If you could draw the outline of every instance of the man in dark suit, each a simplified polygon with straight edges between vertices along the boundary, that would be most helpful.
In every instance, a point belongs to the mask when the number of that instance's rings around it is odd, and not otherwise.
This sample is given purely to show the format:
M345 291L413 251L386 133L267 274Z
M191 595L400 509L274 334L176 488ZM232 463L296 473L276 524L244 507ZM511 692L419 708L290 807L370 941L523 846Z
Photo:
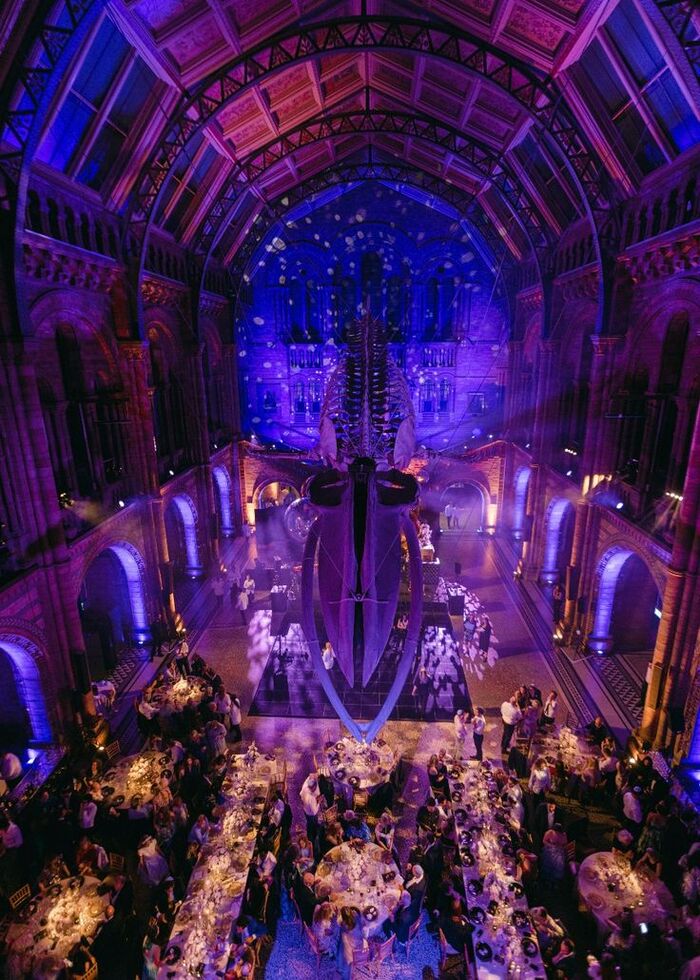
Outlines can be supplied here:
M123 921L117 916L113 905L109 905L106 910L105 919L93 943L92 952L97 961L99 976L116 980L123 975L122 957L123 953Z
M547 830L552 829L555 823L564 824L564 814L561 808L552 802L542 802L538 806L535 812L535 820L534 824L535 834L540 842Z

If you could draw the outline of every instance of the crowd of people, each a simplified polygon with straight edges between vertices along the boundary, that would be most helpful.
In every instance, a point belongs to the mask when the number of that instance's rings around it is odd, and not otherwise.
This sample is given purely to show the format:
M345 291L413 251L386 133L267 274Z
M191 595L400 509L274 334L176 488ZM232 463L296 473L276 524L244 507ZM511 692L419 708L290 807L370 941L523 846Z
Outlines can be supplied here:
M108 883L113 882L115 854L124 879L96 937L83 937L62 968L66 980L81 977L96 963L100 980L140 976L147 980L155 977L190 873L209 834L211 823L217 820L228 745L241 739L240 700L225 690L220 678L202 658L179 650L179 665L174 660L167 670L179 674L185 660L187 671L209 679L211 696L196 709L189 708L178 716L176 733L161 734L157 715L149 719L138 714L146 748L169 759L148 800L136 795L120 808L103 792L104 776L111 763L100 750L58 783L45 785L27 814L16 820L0 814L0 915L8 913L8 897L26 883L35 894L72 875L90 875ZM20 965L9 957L3 968L10 980L26 980ZM10 780L22 774L11 758L6 767Z

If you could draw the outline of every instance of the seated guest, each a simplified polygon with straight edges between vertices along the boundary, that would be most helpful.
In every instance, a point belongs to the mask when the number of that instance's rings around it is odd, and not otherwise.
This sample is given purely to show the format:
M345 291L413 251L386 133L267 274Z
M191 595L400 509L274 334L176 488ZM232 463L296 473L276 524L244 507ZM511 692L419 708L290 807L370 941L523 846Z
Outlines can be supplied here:
M433 831L437 830L440 817L435 800L432 796L429 796L424 805L419 808L416 819L418 827L422 830L427 831L429 830Z
M299 857L297 861L297 866L300 871L305 871L312 867L315 863L313 847L308 837L303 835L298 838L297 845L299 852Z
M326 901L319 904L314 908L311 927L318 951L322 954L334 954L337 948L339 932L336 910L330 902Z
M565 933L563 928L559 922L553 918L543 906L531 907L530 914L537 936L538 943L543 953L547 951L554 943L559 941L564 937Z
M540 861L540 872L542 879L546 882L555 883L560 882L564 879L566 871L566 853L567 837L560 823L555 823L552 829L547 830L543 836L543 843Z
M142 950L143 956L143 967L141 976L141 980L157 980L158 972L161 962L161 947L158 926L154 923L149 923L143 942Z
M463 950L473 930L466 916L466 909L460 897L453 897L446 912L442 913L438 920L438 925L450 947L458 951Z
M81 936L80 940L70 949L66 963L66 976L67 980L79 980L84 977L89 970L96 966L97 962L90 949L89 943L87 937Z
M0 841L8 851L22 847L24 842L22 833L18 825L12 821L9 817L3 814L0 818Z
M345 812L343 818L343 822L345 829L345 835L347 840L353 839L359 839L368 843L371 839L371 833L365 820L358 814L351 810Z
M603 741L609 737L609 731L603 720L602 716L597 715L592 722L586 726L586 732L590 739L598 746L602 745Z
M661 876L662 870L662 864L658 854L653 848L647 847L644 851L639 859L633 866L633 871L642 873L648 878L655 880Z
M79 873L85 875L99 876L108 869L109 861L106 852L100 845L95 842L91 842L87 836L83 836L80 841L76 854L76 865Z
M634 836L626 829L622 828L617 833L613 841L611 849L613 854L619 857L623 857L631 862L634 851Z
M70 872L61 854L58 854L51 858L45 866L39 876L38 883L38 888L40 892L44 892L64 878L70 877Z
M374 833L376 842L390 851L393 849L395 829L395 822L392 814L388 811L384 811L381 815L375 826Z
M415 911L419 910L425 892L426 886L425 876L423 868L420 864L415 863L406 865L406 874L404 884L404 889L410 896L412 909Z
M206 843L208 839L210 827L209 821L204 814L199 814L188 835L188 843L195 843L200 847Z
M434 793L440 793L445 796L449 790L449 784L447 774L447 767L439 758L435 753L429 760L427 769L429 778L430 785Z
M297 884L294 889L294 895L298 905L302 919L308 926L311 926L315 908L318 903L318 899L314 889L315 881L313 873L309 872L305 872Z
M137 852L138 856L138 875L143 884L152 887L159 885L169 874L168 865L154 837L147 836L142 840Z
M340 941L338 961L338 968L343 980L351 980L353 956L356 951L368 949L368 945L362 929L362 917L360 911L356 908L344 906L341 910L340 917Z
M551 963L558 973L567 978L576 976L577 967L574 942L566 936L560 943L559 951L551 957Z

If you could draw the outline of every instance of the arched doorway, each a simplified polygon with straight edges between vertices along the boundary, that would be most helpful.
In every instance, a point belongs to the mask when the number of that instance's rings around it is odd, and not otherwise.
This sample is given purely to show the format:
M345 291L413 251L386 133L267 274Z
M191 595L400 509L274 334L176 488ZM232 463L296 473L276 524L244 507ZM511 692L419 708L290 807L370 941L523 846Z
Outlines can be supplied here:
M276 543L286 534L284 522L287 510L300 496L299 490L292 484L281 481L270 481L259 486L254 494L256 537L261 544Z
M185 576L192 579L203 575L203 568L200 560L197 530L197 513L192 499L184 494L178 494L171 499L165 513L166 532L170 557L173 562L176 575Z
M566 578L566 570L570 561L573 538L575 518L575 510L571 501L565 498L557 498L550 504L547 517L544 558L541 576L542 581L549 584L557 582L563 583Z
M122 658L137 645L142 645L148 636L148 618L143 573L143 558L133 546L125 543L117 543L107 547L92 560L84 576L79 595L78 602L90 678L94 680L104 677L114 669Z
M521 540L524 536L527 500L531 471L530 466L523 466L518 469L515 477L514 488L513 534L516 540Z
M616 548L609 550L601 559L598 569L599 579L593 630L588 645L597 652L613 651L617 653L650 651L654 649L660 614L660 599L658 587L645 561L632 549Z
M222 466L215 466L212 471L215 485L218 518L220 534L225 537L230 537L233 533L231 510L231 482L230 477L226 469Z
M451 529L469 532L477 532L483 529L486 518L486 506L485 493L482 487L471 481L453 483L443 492L441 500L441 527L447 529L446 507L451 504L452 511L447 511L451 516L450 525Z
M52 728L49 718L38 665L41 654L35 646L24 638L0 635L0 690L2 694L0 701L0 744L20 754L30 742L47 743L52 741Z

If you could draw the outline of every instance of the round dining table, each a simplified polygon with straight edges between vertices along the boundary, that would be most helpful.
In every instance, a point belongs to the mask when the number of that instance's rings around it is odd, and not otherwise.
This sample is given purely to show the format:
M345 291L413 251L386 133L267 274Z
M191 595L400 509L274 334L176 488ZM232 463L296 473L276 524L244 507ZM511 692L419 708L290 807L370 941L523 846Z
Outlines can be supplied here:
M161 723L189 707L194 708L198 707L207 697L211 697L211 687L205 679L194 675L189 675L185 677L181 677L174 681L166 681L159 684L153 689L148 698L148 702L157 709L157 713Z
M633 871L628 860L611 852L597 852L584 859L580 866L577 883L580 899L592 913L596 921L600 938L605 938L616 926L625 909L630 909L637 923L645 922L663 925L668 916L674 913L676 907L669 890L661 881L653 879L642 873Z
M52 975L52 963L55 967L55 977L64 971L63 961L82 936L93 939L105 919L105 912L112 899L113 892L96 878L88 876L76 876L61 881L31 899L16 915L8 930L6 940L9 976L30 976L41 972L43 977Z
M357 839L340 844L328 851L317 867L316 874L317 881L328 885L331 891L330 902L337 907L355 907L360 911L369 935L377 935L385 921L393 915L398 905L404 882L390 852L378 844Z
M394 751L384 739L379 738L370 743L361 742L349 737L345 737L326 746L325 753L330 776L334 783L339 784L345 796L351 797L353 790L372 792L388 782L396 763Z
M169 753L145 751L139 754L124 757L110 767L100 779L100 787L104 801L118 810L129 808L134 797L139 796L143 804L150 803L154 795L153 788L163 778L170 782L172 775L172 759Z

